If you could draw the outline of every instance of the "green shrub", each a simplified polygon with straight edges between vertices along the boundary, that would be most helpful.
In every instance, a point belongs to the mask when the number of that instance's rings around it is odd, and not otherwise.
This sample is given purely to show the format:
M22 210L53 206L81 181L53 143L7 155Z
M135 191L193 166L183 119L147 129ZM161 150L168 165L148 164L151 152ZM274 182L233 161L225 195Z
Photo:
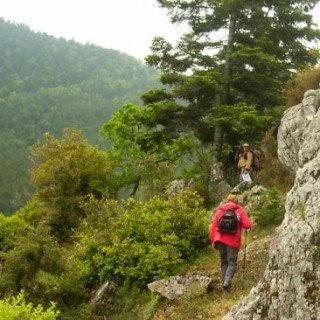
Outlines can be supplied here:
M34 229L30 227L15 238L13 249L2 253L1 257L4 261L0 279L0 290L3 296L7 297L18 294L23 289L27 295L29 301L40 303L44 306L48 305L50 301L54 301L61 305L65 304L70 305L83 300L85 295L83 287L78 275L77 265L72 257L67 253L65 249L61 248L54 238L49 233L49 227L40 225Z
M36 227L40 222L44 220L47 214L47 212L45 208L44 207L43 203L34 197L34 198L28 201L25 205L25 206L18 210L15 214L15 215L24 221L29 225Z
M184 191L177 196L168 200L162 200L157 196L146 202L140 202L130 199L126 204L126 211L123 217L115 226L112 236L112 245L102 248L100 256L96 255L96 261L101 269L100 275L101 280L116 279L122 282L144 284L156 278L165 277L173 273L177 267L190 260L208 243L208 229L207 212L202 206L202 200L196 193L189 191Z
M112 193L113 186L110 180L110 174L114 165L106 153L90 145L83 139L79 130L69 128L64 130L63 139L56 139L51 134L46 134L44 143L36 145L32 148L31 156L34 166L30 171L31 177L31 183L38 189L37 196L44 204L50 214L48 218L48 222L51 228L51 233L61 240L66 242L70 241L74 231L84 217L84 213L79 204L91 195L99 199L105 194Z
M100 252L104 246L111 246L111 231L115 222L123 213L123 208L119 202L111 199L104 199L98 200L93 197L89 197L86 201L82 203L82 208L86 214L86 218L81 223L74 236L76 243L75 247L73 251L79 261L80 273L81 278L86 287L93 287L96 285L100 284L99 274L100 270L99 266L96 262L97 256L100 257Z
M269 188L267 192L262 196L262 204L253 212L253 216L255 221L259 227L263 227L280 225L283 219L285 211L285 199L284 195L280 193L277 189L273 188Z
M55 305L53 304L45 311L41 305L35 306L29 303L26 303L24 296L21 292L17 297L9 298L11 299L0 300L0 319L13 320L23 319L34 320L56 320L59 314L59 311L55 310Z
M17 216L15 215L7 217L2 214L0 214L0 250L3 251L10 250L8 249L12 247L12 242L16 235L18 235L28 226L27 223Z
M158 305L161 298L161 296L159 295L153 295L152 294L151 299L147 305L146 306L144 310L143 316L143 320L147 320L151 319L154 314L156 310Z

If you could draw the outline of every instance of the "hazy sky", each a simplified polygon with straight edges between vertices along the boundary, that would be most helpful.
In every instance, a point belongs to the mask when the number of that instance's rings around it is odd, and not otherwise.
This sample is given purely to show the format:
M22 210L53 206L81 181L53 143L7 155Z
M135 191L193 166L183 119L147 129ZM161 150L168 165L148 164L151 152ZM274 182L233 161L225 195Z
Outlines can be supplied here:
M158 7L156 0L0 0L0 16L9 21L23 23L29 26L31 30L43 32L58 37L62 37L84 43L92 43L107 48L115 49L133 56L142 60L146 55L150 53L149 47L154 36L163 36L168 40L172 42L176 41L186 28L182 26L179 27L171 24L167 15L167 11ZM316 12L314 16L314 21L320 25L320 5L318 5Z
M112 48L136 57L142 59L150 52L149 48L153 37L160 35L171 41L176 41L184 28L182 26L178 27L171 24L167 15L167 11L158 7L156 0L0 0L0 16L7 20L26 24L33 30L47 33L58 37L62 37L84 43L88 42L99 45L106 48Z

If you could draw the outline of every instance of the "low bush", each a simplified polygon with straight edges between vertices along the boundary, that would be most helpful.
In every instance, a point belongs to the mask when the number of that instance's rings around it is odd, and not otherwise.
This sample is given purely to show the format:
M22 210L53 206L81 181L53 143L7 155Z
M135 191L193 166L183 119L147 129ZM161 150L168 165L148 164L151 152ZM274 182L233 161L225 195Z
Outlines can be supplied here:
M279 160L277 155L277 151L278 147L277 142L270 132L267 132L262 142L263 155L261 159L261 169L257 175L257 179L260 183L266 187L276 188L284 193L288 192L293 185L294 181L294 177L293 173L283 166Z
M253 216L255 221L259 227L266 227L280 225L283 219L285 212L285 196L281 193L275 188L269 188L267 192L262 196L262 204L253 212Z
M14 248L6 252L2 252L0 256L3 262L0 280L0 290L3 297L16 296L22 289L27 294L28 300L34 303L39 303L45 307L49 305L51 300L55 302L60 306L76 304L83 301L86 293L79 278L79 272L77 269L77 264L72 257L64 248L60 247L56 240L49 233L49 228L44 225L40 225L34 229L30 227L16 237L13 243Z
M160 277L165 277L173 273L177 268L193 258L208 242L208 222L207 213L202 204L203 200L194 192L186 191L168 200L163 200L158 197L153 198L146 202L141 202L131 199L126 202L126 209L123 218L116 224L112 234L112 245L104 247L94 260L99 264L101 280L111 279L126 283L135 283L141 285Z
M0 319L13 320L21 319L36 320L56 320L60 312L55 309L55 305L53 303L46 311L41 305L35 306L29 303L26 303L23 293L20 293L17 297L9 298L11 299L0 300Z
M115 222L122 217L124 210L120 202L110 199L104 199L98 200L93 197L89 197L81 206L87 216L81 223L74 236L75 244L73 250L74 253L79 262L80 272L80 277L87 288L91 288L100 284L100 279L99 274L100 270L99 265L96 260L100 258L100 253L103 248L111 245L111 233L114 227Z
M12 243L16 235L20 235L21 231L28 227L27 223L20 218L18 216L14 215L8 217L0 213L0 249L1 251L5 251L9 250L12 246Z

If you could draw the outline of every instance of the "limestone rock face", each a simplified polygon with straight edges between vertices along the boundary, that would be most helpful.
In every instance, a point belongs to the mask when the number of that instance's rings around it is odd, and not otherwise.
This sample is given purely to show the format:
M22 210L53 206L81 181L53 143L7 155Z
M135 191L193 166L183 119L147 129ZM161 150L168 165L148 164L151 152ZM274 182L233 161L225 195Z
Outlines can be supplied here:
M287 110L282 119L278 134L278 154L282 163L296 173L294 185L286 197L286 212L284 220L279 230L278 238L273 241L269 253L269 261L263 277L255 288L251 290L250 294L239 302L223 319L228 320L244 320L267 319L295 320L308 319L313 320L320 319L320 171L320 89L307 91L304 96L302 103Z

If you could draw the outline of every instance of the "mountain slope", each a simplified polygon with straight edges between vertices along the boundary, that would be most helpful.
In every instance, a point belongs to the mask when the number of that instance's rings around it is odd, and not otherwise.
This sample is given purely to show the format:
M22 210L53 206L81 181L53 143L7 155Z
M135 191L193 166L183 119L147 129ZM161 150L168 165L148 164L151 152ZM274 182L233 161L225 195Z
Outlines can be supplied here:
M1 151L0 160L0 212L10 213L23 204L30 191L29 180L27 172L30 165L28 158L29 153L28 148L38 141L46 131L60 137L64 127L75 127L83 130L84 137L94 144L100 144L98 131L102 124L124 103L128 101L139 103L141 93L158 84L156 71L144 65L134 58L114 50L105 49L92 45L82 45L72 41L68 41L43 34L32 32L27 26L13 24L0 19L0 123L1 127L0 138Z

